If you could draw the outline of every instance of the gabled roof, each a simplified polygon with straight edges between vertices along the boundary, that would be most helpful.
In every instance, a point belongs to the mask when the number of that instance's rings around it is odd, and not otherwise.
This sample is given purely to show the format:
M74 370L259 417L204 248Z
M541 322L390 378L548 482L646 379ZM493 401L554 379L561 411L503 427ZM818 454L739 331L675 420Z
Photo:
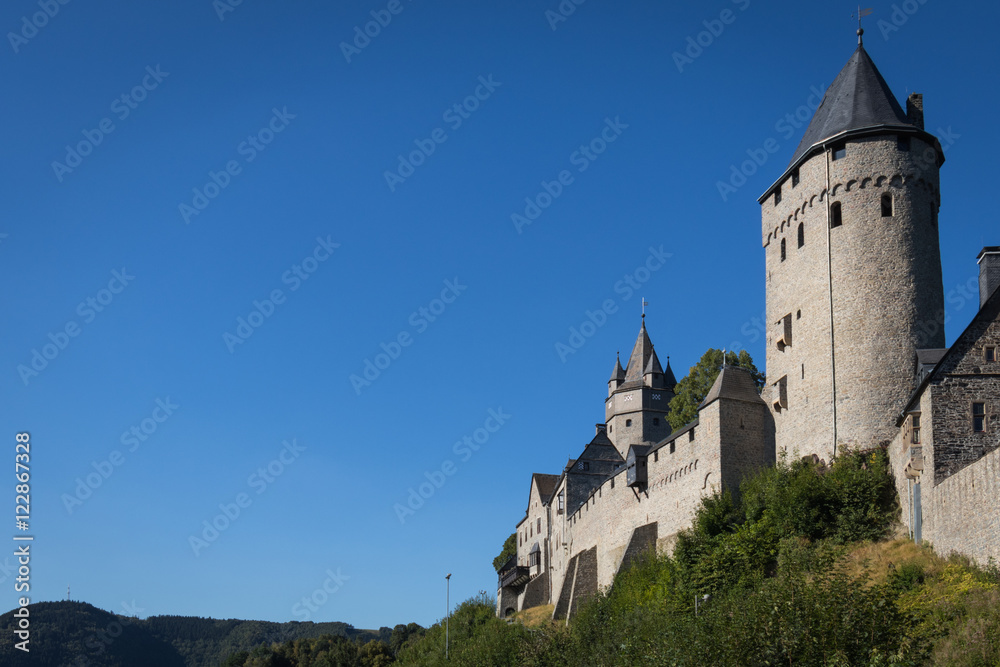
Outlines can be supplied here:
M968 338L972 335L972 331L980 326L985 319L990 321L1000 318L1000 289L996 289L983 305L967 326L940 358L932 371L928 372L911 395L897 418L896 427L901 426L907 415L919 401L922 392L931 381L940 377L956 355L967 353L969 349Z
M721 398L756 403L765 403L759 394L749 371L737 366L723 366L713 385L703 401L699 406L699 410L716 400Z
M548 503L561 476L556 475L536 473L532 475L532 483L538 487L540 497L543 503Z
M643 317L640 331L628 362L625 378L626 383L632 383L641 384L643 373L653 352L653 347L646 330L644 317Z

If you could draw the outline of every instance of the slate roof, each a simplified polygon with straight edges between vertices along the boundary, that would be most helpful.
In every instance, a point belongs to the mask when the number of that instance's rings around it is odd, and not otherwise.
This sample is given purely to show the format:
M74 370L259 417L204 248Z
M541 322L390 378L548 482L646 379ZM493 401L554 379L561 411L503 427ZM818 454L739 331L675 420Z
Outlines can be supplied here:
M614 380L624 381L625 377L625 372L620 363L620 357L616 357L615 368L613 371L609 381L616 381Z
M749 371L738 366L724 366L721 370L710 390L700 405L699 410L716 400L722 398L747 402L760 403L764 402L759 394Z
M937 152L939 166L945 159L937 139L909 121L906 114L863 46L859 44L856 50L829 87L823 98L782 176L770 186L758 201L766 199L785 178L789 172L814 152L822 149L824 142L834 137L848 133L864 133L876 131L900 131L919 134L934 146Z
M560 478L558 475L535 473L532 477L532 482L537 485L542 502L546 503L550 500Z
M642 384L642 380L643 372L646 367L653 352L653 347L646 330L644 317L643 318L640 331L628 362L626 369L625 382L628 384Z
M663 370L654 349L653 349L643 373L644 374L652 373L663 374Z
M905 126L911 129L918 129L907 120L906 114L890 90L888 85L863 47L859 45L847 63L827 90L822 101L797 148L789 166L793 164L814 146L830 138L847 131L880 126Z
M672 370L670 366L669 355L667 359L667 364L666 368L664 372L664 380L665 386L671 390L673 390L677 384L677 381Z

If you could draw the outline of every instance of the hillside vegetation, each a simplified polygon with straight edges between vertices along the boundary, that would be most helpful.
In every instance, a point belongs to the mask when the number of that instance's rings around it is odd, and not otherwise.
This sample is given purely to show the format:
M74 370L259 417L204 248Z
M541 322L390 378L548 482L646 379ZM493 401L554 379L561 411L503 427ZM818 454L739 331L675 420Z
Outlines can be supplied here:
M704 499L692 528L680 536L672 556L650 557L618 576L611 588L586 603L568 626L522 615L526 624L495 619L493 599L485 594L461 604L451 619L451 665L721 665L734 666L797 665L821 667L907 665L994 667L1000 664L1000 574L995 567L979 570L960 558L940 559L930 548L890 539L900 513L885 453L843 456L829 469L806 462L782 463L743 482L738 497L725 493ZM404 645L394 658L399 665L444 665L444 633L440 623Z

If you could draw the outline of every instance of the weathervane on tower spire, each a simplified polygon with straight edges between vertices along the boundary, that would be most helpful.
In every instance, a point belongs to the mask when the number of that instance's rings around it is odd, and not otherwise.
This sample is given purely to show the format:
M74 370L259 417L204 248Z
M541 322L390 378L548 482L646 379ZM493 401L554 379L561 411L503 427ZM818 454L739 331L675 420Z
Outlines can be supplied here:
M861 25L861 18L867 16L871 14L873 10L872 8L861 9L859 4L857 13L858 27L857 32L858 38L858 42L859 46L863 46L862 37L864 31ZM852 14L852 19L854 16Z

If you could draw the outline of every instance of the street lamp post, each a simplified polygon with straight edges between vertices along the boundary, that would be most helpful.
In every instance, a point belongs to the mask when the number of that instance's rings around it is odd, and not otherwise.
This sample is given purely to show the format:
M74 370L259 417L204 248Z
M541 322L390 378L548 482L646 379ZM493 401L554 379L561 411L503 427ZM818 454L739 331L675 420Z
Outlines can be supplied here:
M451 573L446 575L446 604L447 608L446 621L446 660L449 660L449 641L450 619L450 581Z

